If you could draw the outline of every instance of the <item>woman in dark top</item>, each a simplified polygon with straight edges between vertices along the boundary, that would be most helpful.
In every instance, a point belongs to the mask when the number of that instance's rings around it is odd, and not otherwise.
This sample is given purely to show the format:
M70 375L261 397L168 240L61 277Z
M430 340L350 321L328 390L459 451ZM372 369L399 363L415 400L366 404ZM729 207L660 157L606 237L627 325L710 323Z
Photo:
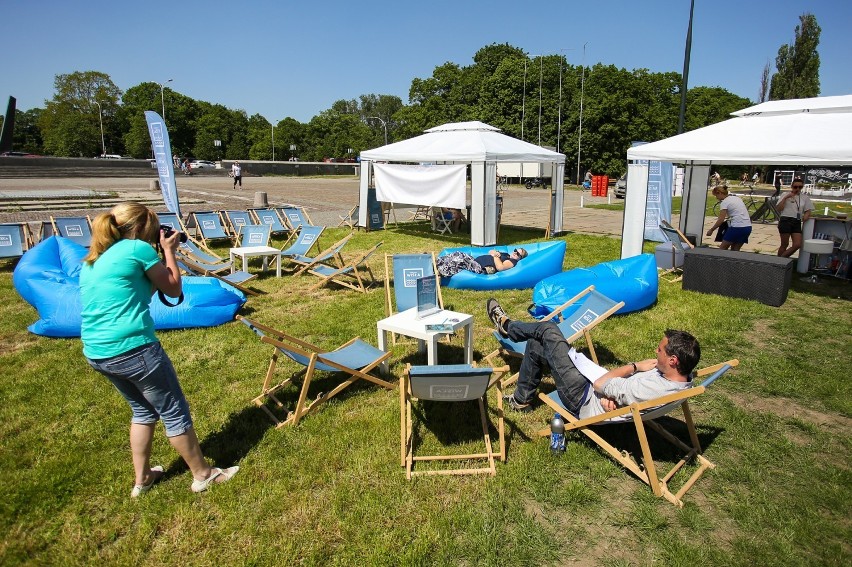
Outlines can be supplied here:
M476 257L463 252L456 252L437 258L438 273L443 277L450 277L460 271L465 270L480 274L492 274L513 268L521 259L526 258L528 254L524 248L517 248L509 253L492 250L487 254Z

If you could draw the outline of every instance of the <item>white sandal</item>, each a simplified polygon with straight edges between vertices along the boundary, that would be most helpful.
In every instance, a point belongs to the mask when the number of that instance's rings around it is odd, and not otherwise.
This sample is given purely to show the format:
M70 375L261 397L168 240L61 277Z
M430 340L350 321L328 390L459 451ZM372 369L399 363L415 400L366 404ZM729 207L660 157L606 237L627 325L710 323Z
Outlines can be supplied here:
M164 477L164 470L163 466L158 465L150 468L151 473L160 473L152 476L151 480L147 484L135 485L131 493L131 498L137 498L141 495L147 492L158 482Z
M196 493L204 492L213 484L217 484L226 482L232 478L239 470L239 465L224 469L218 468L212 468L210 476L206 479L202 480L193 480L191 486L191 490Z

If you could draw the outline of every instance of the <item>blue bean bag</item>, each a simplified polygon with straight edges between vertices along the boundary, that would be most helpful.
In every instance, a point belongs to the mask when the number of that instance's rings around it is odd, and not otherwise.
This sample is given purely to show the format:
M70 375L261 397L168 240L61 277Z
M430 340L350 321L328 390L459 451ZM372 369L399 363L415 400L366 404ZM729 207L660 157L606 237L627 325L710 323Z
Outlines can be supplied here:
M87 253L87 249L67 239L60 237L52 237L45 240L29 251L20 259L13 273L13 284L18 293L38 311L40 319L27 328L34 334L52 337L79 337L81 325L81 307L79 287L79 274L83 258ZM179 306L169 308L162 304L155 293L149 307L157 330L214 326L233 320L235 313L247 300L243 293L213 278L199 277L182 277L184 300Z
M563 239L543 242L503 246L446 248L440 252L439 257L459 251L469 254L475 257L486 254L491 250L510 253L516 248L524 248L528 253L527 257L519 261L514 268L493 274L477 274L467 271L463 271L448 278L441 278L441 284L450 288L482 290L515 289L530 289L544 278L561 272L567 243Z
M529 312L536 318L542 318L570 299L590 285L594 285L597 291L616 301L624 301L625 305L616 313L623 314L647 308L656 301L658 293L658 277L655 257L651 254L643 254L637 256L603 263L587 268L576 268L544 279L535 286L532 297L533 305Z

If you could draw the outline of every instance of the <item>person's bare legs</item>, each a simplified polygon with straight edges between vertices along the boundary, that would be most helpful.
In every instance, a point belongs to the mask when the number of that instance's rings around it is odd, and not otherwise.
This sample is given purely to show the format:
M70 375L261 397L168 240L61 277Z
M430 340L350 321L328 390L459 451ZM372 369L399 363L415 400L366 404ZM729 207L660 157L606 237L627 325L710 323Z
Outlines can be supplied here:
M153 475L150 468L150 459L152 444L156 423L152 424L143 424L131 423L130 430L130 442L132 455L132 459L135 472L135 484L139 486L150 484Z
M731 243L730 249L733 251L739 251L742 247L744 243Z
M792 241L792 245L779 255L783 257L789 257L801 248L802 242L802 233L792 233L790 236Z
M205 460L198 440L194 429L189 429L186 433L168 438L173 447L180 455L189 467L195 480L205 480L212 474L212 468Z
M785 252L787 251L789 243L790 235L789 233L780 233L780 237L781 243L777 253L778 256L785 256Z
M724 241L720 244L719 248L723 250L727 250L732 248L732 243Z

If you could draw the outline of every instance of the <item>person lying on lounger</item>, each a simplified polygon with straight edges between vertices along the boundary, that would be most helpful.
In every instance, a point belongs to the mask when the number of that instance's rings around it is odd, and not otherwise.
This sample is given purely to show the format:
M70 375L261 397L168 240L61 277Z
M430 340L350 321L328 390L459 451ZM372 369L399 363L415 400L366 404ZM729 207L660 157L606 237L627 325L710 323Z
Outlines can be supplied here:
M500 252L496 250L491 250L486 254L474 257L470 254L459 251L438 258L436 262L439 274L443 277L450 277L464 270L470 271L477 274L492 274L510 269L516 266L521 259L526 258L528 254L524 248L516 248L510 253Z

